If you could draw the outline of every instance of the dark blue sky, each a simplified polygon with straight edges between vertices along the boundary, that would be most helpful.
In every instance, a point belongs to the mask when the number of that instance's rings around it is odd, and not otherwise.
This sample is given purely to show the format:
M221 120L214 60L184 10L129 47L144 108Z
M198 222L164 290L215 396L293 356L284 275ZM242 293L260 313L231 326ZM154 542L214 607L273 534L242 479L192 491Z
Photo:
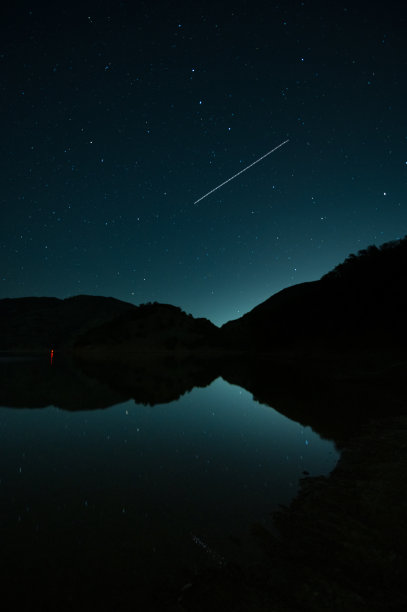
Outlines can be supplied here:
M205 316L218 324L239 316L280 289L295 283L319 278L351 252L403 236L407 233L407 118L407 9L394 2L293 1L289 2L157 2L20 3L2 15L0 44L2 131L2 175L0 233L0 298L32 295L65 297L81 293L111 296L135 303L154 301L174 303L196 316ZM287 138L289 143L195 206L193 202Z

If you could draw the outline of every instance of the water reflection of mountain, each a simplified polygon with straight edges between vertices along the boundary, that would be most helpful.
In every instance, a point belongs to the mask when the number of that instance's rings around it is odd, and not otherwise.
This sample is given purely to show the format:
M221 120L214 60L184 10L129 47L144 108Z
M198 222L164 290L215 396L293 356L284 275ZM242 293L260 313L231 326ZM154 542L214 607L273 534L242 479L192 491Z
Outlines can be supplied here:
M0 404L17 408L56 406L68 410L86 410L106 407L128 400L151 405L173 401L193 387L207 385L218 376L251 392L256 399L292 419L311 426L319 435L333 439L343 450L340 462L329 478L307 478L302 481L300 493L290 506L273 517L279 535L277 539L261 525L253 525L253 534L264 550L267 559L260 565L245 569L233 563L220 567L214 562L208 570L198 573L186 569L184 575L162 582L171 572L169 565L150 579L157 601L149 598L143 609L182 610L186 612L216 608L220 598L226 602L222 609L245 609L253 611L280 609L278 602L290 603L283 609L304 611L330 609L332 600L338 601L337 610L405 610L405 529L406 417L394 418L405 413L405 364L378 367L375 361L361 369L346 358L325 356L323 364L268 359L228 358L213 360L156 358L142 361L135 359L65 361L57 355L53 364L43 360L0 360ZM27 593L36 593L36 574L43 585L44 567L56 561L58 569L56 580L51 567L52 584L47 585L47 599L56 601L70 571L75 580L72 560L66 554L63 535L37 554L38 534L20 530L12 543L13 559L3 557L2 573L10 578L14 594L23 571ZM74 587L89 605L98 588L95 579L123 586L120 609L127 609L143 596L133 589L134 575L126 573L134 564L131 547L110 553L91 520L80 533L86 533L86 546L80 543L79 550L97 550L102 563L96 569L90 564L84 579ZM70 538L77 538L78 526L74 524ZM35 557L19 552L27 549L34 552ZM146 569L141 565L137 575L142 576ZM87 520L86 509L82 507L83 521ZM375 420L365 427L372 416Z
M219 374L215 362L205 362L190 358L177 358L164 357L152 359L135 358L131 359L101 361L85 360L76 360L76 364L84 373L95 381L103 381L113 389L138 403L149 405L172 402L195 387L204 387L210 384Z
M52 405L71 411L105 408L131 399L137 403L152 405L172 402L195 387L204 387L220 376L230 383L240 386L253 394L256 400L273 408L291 419L313 427L321 436L341 442L358 431L361 423L374 416L403 413L400 388L405 386L404 377L397 377L395 372L383 370L381 376L376 372L366 373L362 376L345 377L336 373L341 369L336 361L331 368L312 367L267 359L224 358L207 360L189 357L179 358L159 357L147 359L134 357L112 360L69 359L57 356L53 364L43 358L2 361L0 365L0 405L18 408L23 407L37 408Z
M182 395L196 386L207 386L217 375L215 370L192 360L161 359L133 361L74 361L68 358L57 358L52 365L43 358L27 358L23 360L3 360L0 364L0 405L17 408L24 407L40 408L52 405L67 410L85 410L105 408L132 399L137 403L152 405L159 403L166 403L176 400Z
M25 355L23 359L3 359L0 363L0 405L16 408L40 408L52 405L68 410L86 410L106 407L126 400L127 397L100 381L96 384L79 369L74 367L68 359L51 366L47 359Z

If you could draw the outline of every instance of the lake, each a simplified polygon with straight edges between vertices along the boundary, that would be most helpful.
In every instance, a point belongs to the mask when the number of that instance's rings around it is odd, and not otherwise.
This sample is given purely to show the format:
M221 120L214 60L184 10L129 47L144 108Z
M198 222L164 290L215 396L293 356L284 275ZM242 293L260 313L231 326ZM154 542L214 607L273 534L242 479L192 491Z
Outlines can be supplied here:
M47 381L56 380L59 364L39 360L21 363L3 361L3 380L11 381L9 391L2 391L12 407L0 407L0 488L2 535L2 574L8 586L19 590L22 582L25 586L25 603L27 610L33 601L44 597L51 607L62 600L74 609L77 601L103 589L103 601L119 608L122 600L139 600L141 589L147 593L158 584L182 586L183 577L207 567L233 562L243 566L261 562L261 553L250 533L257 522L273 530L271 513L282 504L287 505L297 492L300 477L330 474L340 456L333 442L323 439L311 429L254 400L251 393L218 377L204 388L195 387L175 401L145 405L130 399L102 408L86 409L86 388L94 390L96 383L80 373L82 395L66 410L54 406L61 404L61 384L47 387ZM64 379L66 395L72 394L73 384L67 375ZM26 370L22 383L14 379L23 366ZM36 396L25 408L22 398Z

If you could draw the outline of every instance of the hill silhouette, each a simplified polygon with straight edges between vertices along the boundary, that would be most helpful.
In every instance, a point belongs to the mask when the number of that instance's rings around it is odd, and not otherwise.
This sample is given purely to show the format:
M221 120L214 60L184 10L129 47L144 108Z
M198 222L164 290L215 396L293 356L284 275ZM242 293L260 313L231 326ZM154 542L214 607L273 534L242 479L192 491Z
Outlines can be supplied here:
M90 329L116 317L135 307L128 303L113 298L81 295L64 299L43 297L9 298L0 300L0 350L37 350L54 348L58 349L72 347L77 337Z
M371 246L347 257L347 259L317 281L307 282L289 287L272 296L239 319L226 323L221 329L224 345L266 352L283 347L320 347L336 349L360 347L402 346L407 336L405 317L407 305L407 293L405 287L405 280L407 269L407 236L400 240L385 243L381 247Z
M78 338L75 344L75 349L83 351L93 352L94 356L101 355L115 351L116 353L133 351L144 352L156 351L161 352L171 352L179 350L195 350L215 345L219 329L208 320L203 318L196 319L179 308L168 304L150 303L135 307L111 321L90 330Z
M0 350L9 351L68 350L76 349L89 354L102 356L113 351L117 353L129 351L148 352L171 352L181 349L193 350L216 343L218 328L205 318L196 319L187 314L178 307L166 304L150 303L137 306L112 298L97 296L80 295L65 299L32 297L0 300Z
M110 352L162 352L167 353L183 351L250 351L265 353L294 348L334 350L390 347L401 347L407 339L405 316L407 305L405 278L407 270L407 236L402 239L386 243L379 247L371 246L349 256L319 280L294 285L275 294L239 319L227 323L220 329L204 318L195 319L177 307L166 304L151 303L137 306L111 298L82 295L61 300L56 298L24 298L0 300L0 350L75 349L95 357L105 355Z

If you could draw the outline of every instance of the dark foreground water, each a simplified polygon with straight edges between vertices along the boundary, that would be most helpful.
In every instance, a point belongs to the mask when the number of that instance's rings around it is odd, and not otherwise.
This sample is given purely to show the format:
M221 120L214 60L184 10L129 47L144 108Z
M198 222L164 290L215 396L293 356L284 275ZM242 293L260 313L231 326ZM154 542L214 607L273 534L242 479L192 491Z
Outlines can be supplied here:
M137 602L141 595L160 584L175 585L188 572L198 571L204 566L232 561L242 565L258 562L260 557L251 536L251 527L259 522L272 529L271 513L281 504L288 504L297 492L299 480L307 472L312 476L330 473L339 458L333 442L322 439L312 430L253 400L252 394L219 378L205 388L195 388L172 403L144 406L130 400L104 409L69 411L52 406L39 408L0 407L0 482L1 564L3 585L20 596L24 589L26 610L37 600L44 600L44 610L62 603L78 610L78 601L96 597L107 602L109 608L122 605L122 600ZM81 409L86 405L86 397L81 398Z

